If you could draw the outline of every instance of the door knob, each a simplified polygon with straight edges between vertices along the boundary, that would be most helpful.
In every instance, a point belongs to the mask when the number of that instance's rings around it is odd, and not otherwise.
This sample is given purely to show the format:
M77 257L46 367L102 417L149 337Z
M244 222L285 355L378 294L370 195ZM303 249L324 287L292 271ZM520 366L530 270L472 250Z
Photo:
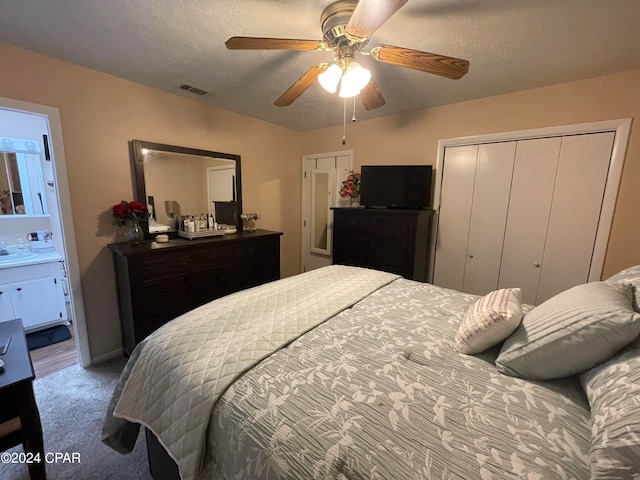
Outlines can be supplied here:
M539 268L541 264L539 262L535 262L533 263L534 267Z

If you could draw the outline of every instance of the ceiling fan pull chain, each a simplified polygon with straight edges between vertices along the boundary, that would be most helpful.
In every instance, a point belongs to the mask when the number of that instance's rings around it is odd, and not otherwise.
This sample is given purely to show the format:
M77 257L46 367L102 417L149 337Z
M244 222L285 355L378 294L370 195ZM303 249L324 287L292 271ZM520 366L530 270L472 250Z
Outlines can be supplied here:
M353 97L353 111L352 122L355 122L356 120L356 99L357 95Z
M346 146L346 108L347 98L344 98L343 118L343 131L342 144Z

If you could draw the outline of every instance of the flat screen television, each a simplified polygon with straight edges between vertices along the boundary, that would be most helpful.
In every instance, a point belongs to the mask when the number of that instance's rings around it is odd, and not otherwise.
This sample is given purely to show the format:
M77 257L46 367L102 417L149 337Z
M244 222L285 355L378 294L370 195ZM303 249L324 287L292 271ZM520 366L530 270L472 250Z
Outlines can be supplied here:
M431 204L431 186L432 166L428 165L378 165L374 166L361 166L361 176L360 205L367 207L401 208L412 209L429 208Z

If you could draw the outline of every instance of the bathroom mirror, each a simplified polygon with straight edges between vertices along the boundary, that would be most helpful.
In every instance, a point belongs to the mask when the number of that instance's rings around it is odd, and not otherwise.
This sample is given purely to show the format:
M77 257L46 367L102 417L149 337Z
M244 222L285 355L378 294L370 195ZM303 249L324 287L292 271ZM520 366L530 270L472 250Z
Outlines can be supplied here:
M42 215L47 213L40 156L36 151L25 153L17 151L0 151L0 215L17 215L21 216Z
M242 221L240 217L242 208L240 155L134 140L130 143L136 182L136 200L148 205L152 214L149 221L149 233L153 234L176 230L178 218L183 215L213 214L218 223L237 226L238 231L242 231Z

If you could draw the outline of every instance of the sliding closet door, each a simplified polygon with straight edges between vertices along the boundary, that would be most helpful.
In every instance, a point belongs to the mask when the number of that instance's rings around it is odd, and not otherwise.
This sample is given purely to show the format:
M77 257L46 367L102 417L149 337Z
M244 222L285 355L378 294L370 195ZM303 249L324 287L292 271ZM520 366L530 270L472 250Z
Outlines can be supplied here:
M510 194L516 146L516 142L504 142L480 145L476 167L475 179L463 284L463 291L471 294L484 295L497 288L500 270L500 265Z
M470 220L478 149L478 145L447 148L445 154L442 183L438 227L436 243L433 281L435 285L462 291Z
M534 304L536 300L552 201L561 142L561 137L518 141L517 145L508 216L505 233L498 288L518 287L522 289L522 299L524 303Z
M615 133L604 133L569 136L563 138L561 147L550 218L545 245L544 258L536 301L537 305L558 293L588 280L594 245L608 172Z

